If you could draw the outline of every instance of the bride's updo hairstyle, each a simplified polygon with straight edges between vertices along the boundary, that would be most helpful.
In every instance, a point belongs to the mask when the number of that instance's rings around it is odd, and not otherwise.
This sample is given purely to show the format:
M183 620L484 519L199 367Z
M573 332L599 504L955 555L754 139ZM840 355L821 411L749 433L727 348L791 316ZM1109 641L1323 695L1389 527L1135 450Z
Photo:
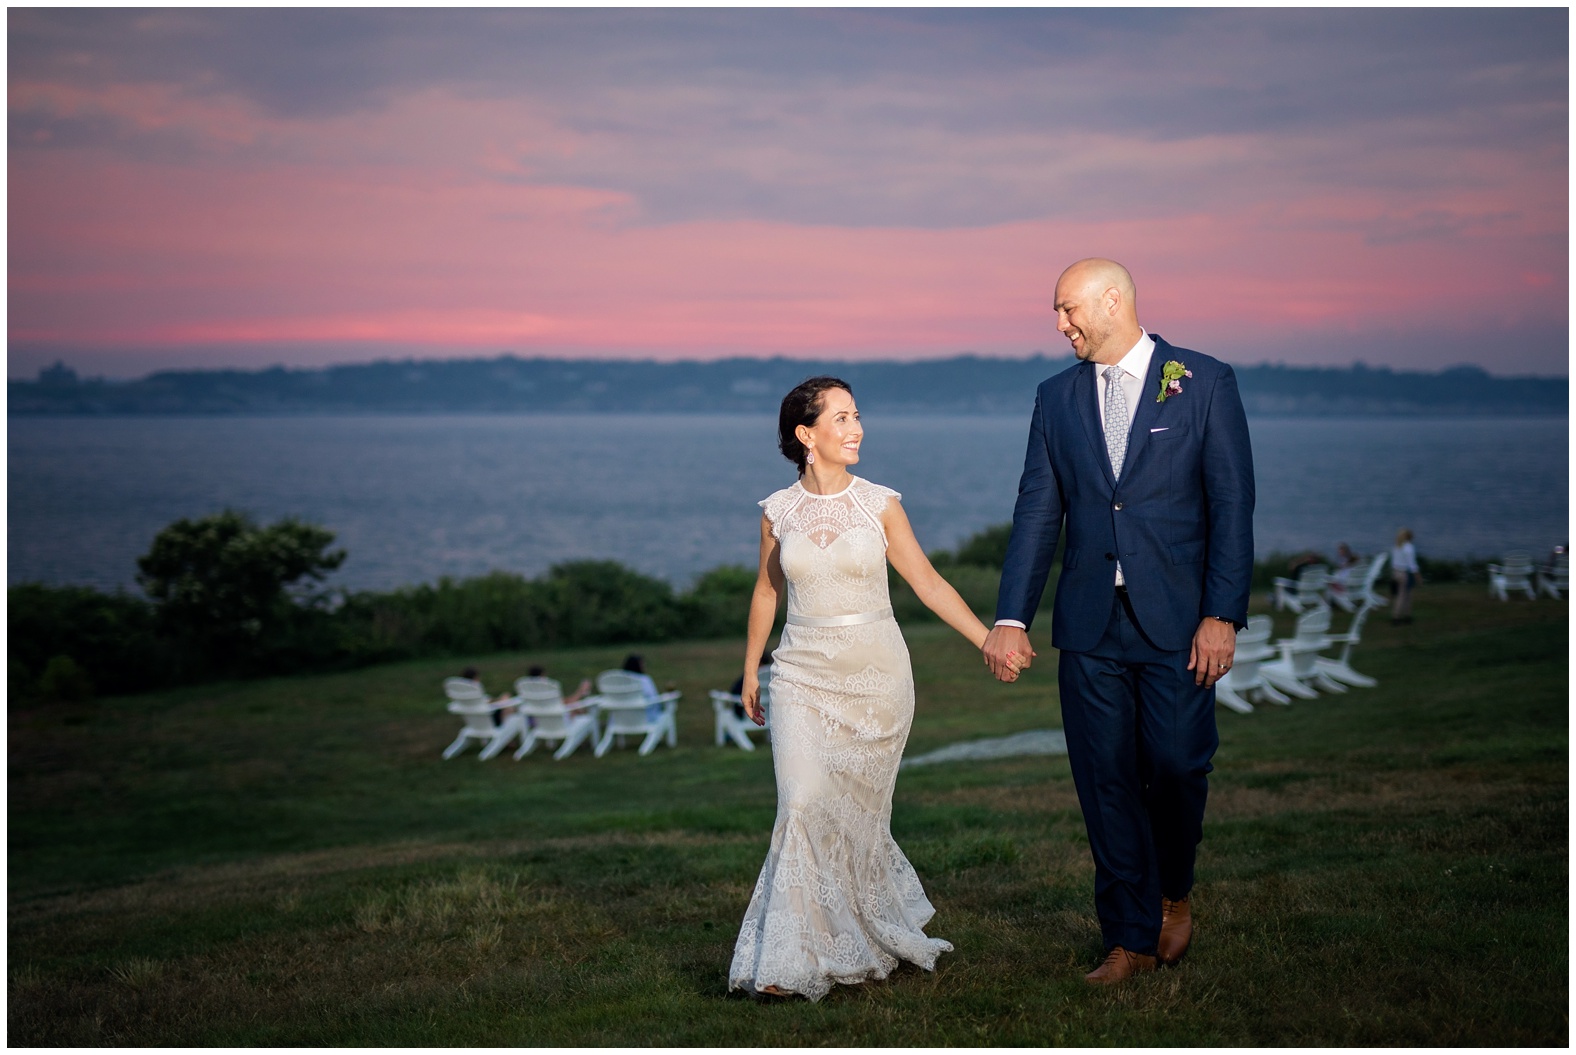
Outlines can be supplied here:
M795 463L801 476L806 470L806 449L796 435L796 428L801 425L813 427L823 409L825 392L830 389L841 389L852 395L852 389L848 383L836 377L816 376L805 380L786 395L781 404L779 418L779 447L784 456Z

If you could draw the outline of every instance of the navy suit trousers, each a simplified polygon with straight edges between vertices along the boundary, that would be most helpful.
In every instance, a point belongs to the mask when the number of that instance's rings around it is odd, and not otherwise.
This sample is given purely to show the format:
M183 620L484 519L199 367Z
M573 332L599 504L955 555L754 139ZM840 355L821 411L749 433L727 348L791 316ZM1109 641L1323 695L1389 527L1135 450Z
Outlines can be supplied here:
M1186 670L1190 652L1155 648L1139 627L1124 593L1117 592L1102 639L1091 651L1059 654L1059 688L1070 763L1096 867L1095 900L1106 950L1120 945L1132 952L1154 955L1160 928L1162 895L1176 900L1190 893L1208 788L1207 775L1219 740L1214 717L1215 689L1196 685L1193 672Z

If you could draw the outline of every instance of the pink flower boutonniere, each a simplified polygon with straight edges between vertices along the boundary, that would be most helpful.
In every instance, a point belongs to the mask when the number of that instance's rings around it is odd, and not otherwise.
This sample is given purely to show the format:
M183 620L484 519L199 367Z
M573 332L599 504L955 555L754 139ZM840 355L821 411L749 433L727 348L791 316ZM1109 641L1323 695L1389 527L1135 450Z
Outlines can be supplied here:
M1167 361L1163 367L1159 393L1157 397L1157 402L1164 402L1168 397L1181 394L1183 390L1180 382L1183 377L1190 379L1193 375L1183 364L1177 361Z

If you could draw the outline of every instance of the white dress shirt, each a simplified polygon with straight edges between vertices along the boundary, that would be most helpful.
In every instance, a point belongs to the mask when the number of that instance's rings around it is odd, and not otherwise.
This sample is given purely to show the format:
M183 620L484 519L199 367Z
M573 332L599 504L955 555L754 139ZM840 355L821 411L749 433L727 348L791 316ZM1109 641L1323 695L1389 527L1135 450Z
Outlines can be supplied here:
M1127 406L1127 420L1124 427L1130 431L1138 410L1143 388L1155 347L1154 339L1141 329L1140 339L1116 364L1123 372L1120 381ZM1104 417L1106 392L1109 382L1103 377L1106 367L1097 365L1096 405L1103 429L1107 426Z
M1144 385L1155 348L1155 340L1142 330L1138 341L1115 365L1123 371L1119 379L1127 406L1127 420L1123 426L1130 431L1142 398ZM1109 383L1103 375L1107 367L1095 363L1096 373L1095 397L1097 414L1104 431L1105 425L1105 400ZM1023 622L1011 619L998 619L995 624L1027 629ZM1118 561L1114 580L1117 585L1123 585L1125 581ZM1101 457L1106 456L1102 446Z

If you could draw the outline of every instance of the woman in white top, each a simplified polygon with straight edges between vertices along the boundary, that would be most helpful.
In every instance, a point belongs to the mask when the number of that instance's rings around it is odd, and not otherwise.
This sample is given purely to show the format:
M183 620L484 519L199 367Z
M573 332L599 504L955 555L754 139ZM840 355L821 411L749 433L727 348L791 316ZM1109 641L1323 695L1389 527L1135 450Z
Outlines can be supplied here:
M1415 549L1412 542L1413 535L1409 529L1403 528L1398 532L1391 556L1393 581L1395 586L1391 621L1394 626L1411 622L1411 593L1418 581L1419 567Z
M780 595L787 593L787 618L772 665L770 732L779 805L769 850L742 924L729 974L730 989L821 999L834 985L884 978L903 959L928 970L952 945L923 931L935 911L889 829L894 782L914 713L915 693L910 658L887 595L889 561L922 601L978 649L988 630L929 562L914 535L897 492L849 474L864 434L852 393L840 379L821 377L804 382L784 399L780 415L779 449L799 467L799 480L762 501L760 569L749 615L742 702L751 719L761 722L758 661L773 625ZM1028 664L1014 658L1014 672Z
M659 693L654 679L646 672L643 657L637 654L631 654L626 657L622 670L634 675L640 684L643 694L650 704L646 712L648 720L653 721L660 717L662 708L657 702Z

